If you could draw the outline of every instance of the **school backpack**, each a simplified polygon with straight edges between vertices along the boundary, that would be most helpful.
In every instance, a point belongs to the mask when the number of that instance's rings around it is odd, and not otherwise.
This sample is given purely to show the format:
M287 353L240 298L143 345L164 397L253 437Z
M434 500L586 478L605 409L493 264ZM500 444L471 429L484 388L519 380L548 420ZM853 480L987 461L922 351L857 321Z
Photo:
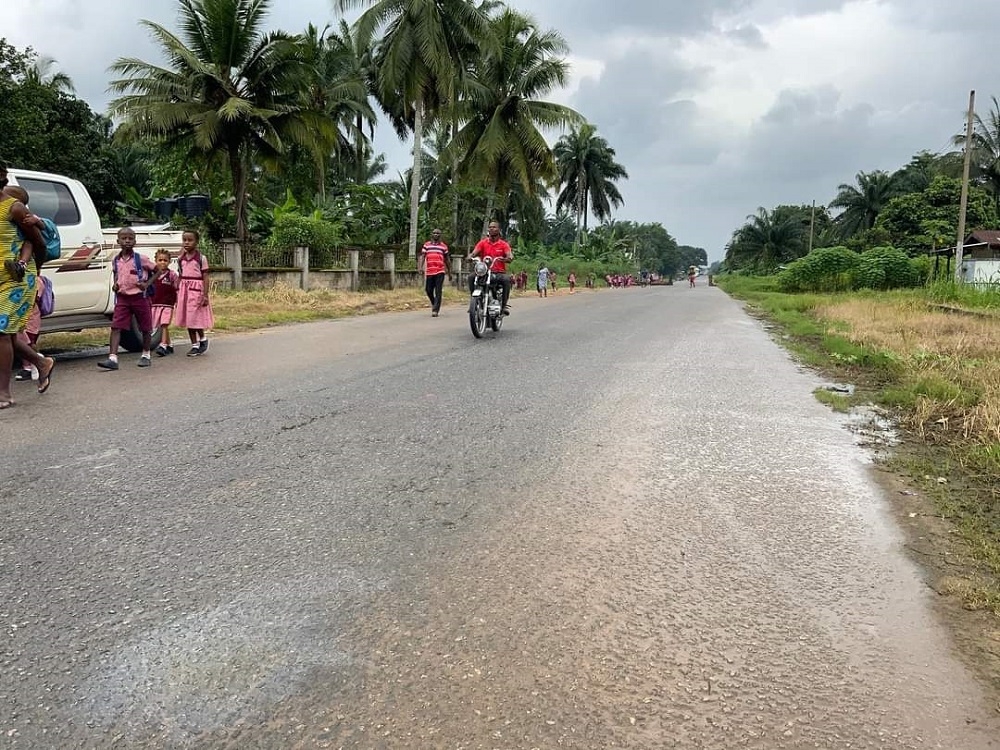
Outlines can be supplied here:
M61 240L59 231L57 226L50 218L42 218L40 224L39 228L41 235L46 247L46 260L55 260L59 258L61 254Z
M189 258L185 258L183 253L177 258L178 274L179 278L196 279L200 278L200 279L204 280L204 269L202 265L202 256L200 252L196 250L193 256ZM182 259L189 261L196 261L198 269L199 275L198 277L186 277L182 275Z
M133 250L133 259L136 269L137 278L141 284L143 278L143 269L139 253ZM112 262L113 275L115 283L117 284L119 255L115 256ZM147 298L151 298L155 291L154 284L150 283L143 292L143 296ZM150 272L148 281L152 279L152 272Z
M51 281L39 275L36 277L38 286L37 295L37 303L42 317L47 317L53 313L55 305L55 299L53 287Z

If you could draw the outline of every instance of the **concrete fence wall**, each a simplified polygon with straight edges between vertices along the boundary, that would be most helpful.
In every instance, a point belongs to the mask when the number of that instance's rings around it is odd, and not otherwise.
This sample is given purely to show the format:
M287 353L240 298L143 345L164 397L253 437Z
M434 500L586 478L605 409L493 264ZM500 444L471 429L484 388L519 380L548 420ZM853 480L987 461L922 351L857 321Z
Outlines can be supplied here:
M414 270L396 270L395 253L387 251L382 254L382 269L360 268L361 250L348 250L349 269L310 270L310 252L308 247L295 248L293 255L294 268L247 268L243 266L241 246L235 242L225 242L223 246L224 266L213 267L209 273L212 284L221 288L242 289L268 289L280 284L305 290L320 289L355 291L370 289L391 289L422 286L424 282L423 274ZM455 258L456 270L460 270L461 259ZM454 284L460 283L460 274L455 273Z

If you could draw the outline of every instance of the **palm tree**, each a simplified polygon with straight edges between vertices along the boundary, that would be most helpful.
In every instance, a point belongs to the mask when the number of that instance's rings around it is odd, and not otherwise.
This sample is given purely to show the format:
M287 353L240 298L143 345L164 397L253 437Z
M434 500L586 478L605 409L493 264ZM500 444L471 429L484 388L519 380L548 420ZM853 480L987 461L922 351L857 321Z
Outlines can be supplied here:
M756 214L747 217L747 223L736 232L727 248L726 261L731 268L751 268L763 271L772 271L780 264L801 256L805 229L799 217L787 212L781 215L761 207Z
M330 44L337 48L344 64L341 74L345 78L361 82L365 87L368 97L378 102L375 75L374 49L370 43L363 42L356 27L341 19L337 30L331 33L328 38ZM370 118L368 112L355 112L354 122L348 127L346 123L342 124L353 144L351 158L354 168L355 180L359 183L365 183L366 166L373 156L372 143L376 122L373 111Z
M62 93L73 93L75 89L71 78L66 74L56 69L57 62L54 58L47 56L39 56L27 70L25 78L27 82L46 87Z
M626 169L614 160L615 152L604 138L597 135L596 129L591 123L585 123L559 139L555 145L554 152L558 170L558 183L563 187L557 198L556 210L572 207L576 214L578 232L586 233L588 224L588 205L598 220L603 221L610 218L612 207L619 207L625 203L614 181L629 178Z
M331 132L332 139L313 152L316 163L318 193L325 202L327 161L331 154L339 158L356 158L357 150L366 140L363 124L368 123L374 129L375 114L368 101L369 90L365 72L359 65L348 27L341 21L340 34L332 34L327 26L321 31L310 23L301 38L301 52L303 61L307 63L309 79L302 91L303 105L307 110L323 113L336 127Z
M860 172L856 175L857 186L846 184L838 185L838 195L830 202L829 207L844 209L836 220L843 238L848 238L858 233L872 228L878 216L889 200L898 195L900 191L898 185L891 175L884 171L879 170L870 173Z
M417 229L420 193L421 142L426 119L432 120L455 87L455 82L469 66L469 51L478 48L486 52L492 47L487 13L467 0L335 0L341 12L360 6L368 6L356 23L359 40L364 47L373 44L377 32L383 32L375 47L376 88L383 108L399 114L406 123L411 125L414 136L413 153L413 174L411 182L409 251L412 258L416 253Z
M201 155L208 161L220 156L228 161L234 194L237 238L247 238L248 177L261 164L272 168L291 145L299 144L313 151L330 142L333 125L327 117L303 106L301 93L310 69L301 57L297 39L282 32L263 33L262 27L271 0L179 0L182 38L150 20L141 21L159 45L168 63L163 67L132 58L119 58L110 69L120 77L112 81L109 89L120 96L110 103L112 113L124 119L120 132L124 138L150 136L188 144L193 155Z
M1000 102L994 95L991 99L993 107L985 120L975 113L972 143L972 156L978 178L988 186L994 197L996 210L1000 213ZM953 143L964 146L966 139L965 134L954 136Z
M531 16L505 8L491 23L498 46L496 52L484 54L472 67L455 105L457 118L463 124L455 135L451 148L460 160L460 172L486 184L490 192L484 224L491 220L495 202L502 197L501 209L506 211L508 189L512 183L518 183L528 196L536 196L541 183L556 176L552 151L540 129L566 126L581 121L581 116L568 107L537 98L566 83L567 61L557 56L569 50L565 40L555 31L540 32Z

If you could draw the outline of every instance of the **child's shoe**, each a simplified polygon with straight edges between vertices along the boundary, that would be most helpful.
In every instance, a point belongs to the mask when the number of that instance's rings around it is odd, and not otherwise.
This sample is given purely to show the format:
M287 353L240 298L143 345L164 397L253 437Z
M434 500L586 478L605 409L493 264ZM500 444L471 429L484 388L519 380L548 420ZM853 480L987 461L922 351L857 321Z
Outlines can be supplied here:
M17 371L15 375L15 381L27 381L32 379L32 374L30 369L22 369Z
M26 271L26 265L20 261L15 259L8 259L4 261L4 268L17 282L21 282L24 278Z
M199 348L201 355L207 352L209 347L209 343L208 339L204 339L199 342Z
M170 355L174 353L174 347L171 345L167 345L166 348L166 355Z
M138 367L146 368L151 366L151 361L150 357L146 355L142 355L139 360L137 364Z
M200 356L202 353L201 346L195 343L187 354L188 357L193 357Z
M160 357L164 357L168 355L168 350L167 346L160 344L155 350L156 355Z
M98 363L98 367L103 369L110 370L119 370L119 365L117 359L108 359Z

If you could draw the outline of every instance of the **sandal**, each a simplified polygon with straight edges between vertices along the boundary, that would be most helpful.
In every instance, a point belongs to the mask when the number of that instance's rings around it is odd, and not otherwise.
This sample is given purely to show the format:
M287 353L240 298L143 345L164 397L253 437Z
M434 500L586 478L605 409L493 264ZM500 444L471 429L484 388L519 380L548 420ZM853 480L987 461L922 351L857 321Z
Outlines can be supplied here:
M37 389L39 394L44 394L49 388L51 384L51 379L57 362L52 358L52 364L47 373L43 375L39 374L38 388Z

